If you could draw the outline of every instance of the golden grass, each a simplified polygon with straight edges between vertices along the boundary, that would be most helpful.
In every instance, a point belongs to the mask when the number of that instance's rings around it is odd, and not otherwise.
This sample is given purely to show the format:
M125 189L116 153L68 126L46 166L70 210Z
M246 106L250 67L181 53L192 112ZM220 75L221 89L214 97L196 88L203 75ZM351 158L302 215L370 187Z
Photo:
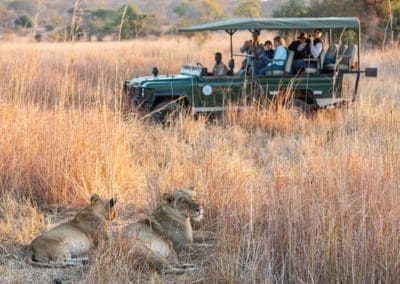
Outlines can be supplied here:
M119 99L122 82L136 74L148 74L152 66L157 65L163 73L177 72L181 64L199 61L211 66L214 50L223 50L226 59L228 44L218 36L206 42L183 39L141 40L119 43L29 44L1 43L0 72L0 230L3 241L10 237L15 244L27 244L44 225L43 217L52 215L39 209L48 204L58 204L76 209L84 204L93 191L105 196L118 195L120 215L125 219L135 219L142 208L147 212L155 206L161 193L179 187L194 185L199 199L204 204L207 224L213 224L217 237L217 248L200 258L202 270L186 279L225 282L275 281L292 282L400 282L400 187L400 112L399 95L400 49L364 52L364 67L375 63L379 68L379 79L362 79L359 102L347 109L320 113L310 120L302 119L295 120L283 112L231 113L219 123L187 117L166 128L145 124L134 115L126 118L119 111ZM120 252L110 251L105 247L97 251L93 268L81 280L92 282L108 279L112 282L137 281L140 277Z

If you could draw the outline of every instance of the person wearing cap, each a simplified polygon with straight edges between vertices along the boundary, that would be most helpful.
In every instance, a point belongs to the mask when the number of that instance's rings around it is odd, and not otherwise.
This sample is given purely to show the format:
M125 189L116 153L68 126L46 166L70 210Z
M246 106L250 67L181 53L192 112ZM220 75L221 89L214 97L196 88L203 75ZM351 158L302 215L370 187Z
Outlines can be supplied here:
M320 56L323 49L322 35L322 31L319 29L315 29L312 35L303 43L298 46L297 50L304 53L304 58L307 59L313 58L314 59L318 59ZM315 68L317 67L317 63L312 61L311 62L303 59L298 59L294 61L293 66L294 71L297 73L301 72L305 66Z
M290 50L294 52L294 56L293 59L295 60L299 59L304 58L304 54L303 51L299 51L298 48L300 45L305 43L308 37L306 32L301 32L297 38L298 39L294 41L288 46L288 50Z
M264 51L263 46L259 39L260 35L260 31L259 30L255 30L253 31L252 32L252 39L250 40L245 41L243 45L240 49L240 53L245 53L248 57L243 61L242 67L238 74L238 76L243 75L247 72L248 68L253 66L254 58L256 61L263 51Z

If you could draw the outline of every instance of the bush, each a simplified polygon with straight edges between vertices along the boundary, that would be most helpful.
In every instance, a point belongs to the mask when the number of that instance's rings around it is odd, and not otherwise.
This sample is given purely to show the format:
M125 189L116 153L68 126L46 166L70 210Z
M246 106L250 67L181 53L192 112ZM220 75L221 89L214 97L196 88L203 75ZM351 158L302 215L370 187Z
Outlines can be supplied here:
M20 26L26 28L31 28L33 25L33 23L29 16L25 15L18 17L14 22L16 26Z

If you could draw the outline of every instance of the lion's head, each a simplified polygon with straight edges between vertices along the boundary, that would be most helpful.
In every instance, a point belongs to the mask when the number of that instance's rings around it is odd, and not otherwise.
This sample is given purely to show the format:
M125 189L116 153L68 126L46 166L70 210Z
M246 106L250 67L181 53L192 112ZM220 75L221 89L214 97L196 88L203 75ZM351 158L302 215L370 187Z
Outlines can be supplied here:
M164 193L162 199L162 206L164 210L168 211L168 213L172 214L177 217L183 219L189 218L197 222L201 220L203 216L203 211L199 203L193 199L193 188L187 188L183 189L179 189L171 193Z
M92 209L100 214L105 217L106 220L114 220L116 217L115 205L117 201L115 197L111 199L101 199L98 194L94 193L90 198L90 205L88 206L92 207Z

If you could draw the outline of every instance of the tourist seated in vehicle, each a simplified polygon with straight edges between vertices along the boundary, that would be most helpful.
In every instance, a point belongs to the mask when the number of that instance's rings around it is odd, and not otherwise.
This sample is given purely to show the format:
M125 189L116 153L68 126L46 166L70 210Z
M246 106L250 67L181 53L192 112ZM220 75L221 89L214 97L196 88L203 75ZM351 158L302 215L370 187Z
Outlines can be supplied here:
M259 39L260 35L260 31L255 29L252 33L252 39L250 40L245 41L243 45L240 49L240 52L245 54L246 58L242 64L242 66L238 73L239 76L243 76L246 72L252 68L253 68L254 62L254 61L258 59L261 54L264 50L263 46Z
M304 68L317 68L317 63L323 49L322 35L322 31L319 29L315 29L312 35L309 36L305 42L299 45L297 50L304 53L304 58L296 59L293 64L293 68L295 73L299 73L303 72Z
M288 46L288 50L290 50L294 52L294 57L293 59L295 60L304 58L304 50L300 51L298 49L300 45L306 43L307 37L308 39L307 33L303 32L301 32L295 41L294 41Z
M266 40L264 44L264 50L260 56L261 57L263 56L271 60L273 59L274 55L273 43L270 40Z
M277 70L282 71L284 70L285 63L288 55L284 38L280 36L276 36L274 39L274 44L275 48L274 55L273 59L269 61L269 63L265 66L259 69L257 73L259 75L266 75L268 71L273 71Z
M216 52L218 53L215 53L215 64L212 71L212 75L215 76L223 76L227 75L228 71L228 69L226 65L222 62L222 55L220 52Z
M258 71L262 68L267 66L269 62L273 59L274 55L274 51L272 42L270 40L266 40L264 44L264 50L260 55L258 59L255 63L255 73L258 74Z

